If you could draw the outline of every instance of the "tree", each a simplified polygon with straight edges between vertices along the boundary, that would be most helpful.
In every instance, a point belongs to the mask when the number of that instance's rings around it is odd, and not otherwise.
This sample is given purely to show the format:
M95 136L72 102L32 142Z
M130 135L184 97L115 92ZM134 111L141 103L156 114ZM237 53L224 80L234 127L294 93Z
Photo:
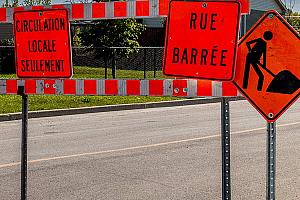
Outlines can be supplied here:
M4 4L3 2L2 7L15 7L19 5L18 2L18 0L14 0L11 2L8 0L4 0Z
M43 5L49 5L51 4L51 0L24 0L23 4L26 6Z
M137 23L135 19L119 19L117 20L101 20L89 25L87 25L83 28L79 34L80 38L81 38L81 42L84 46L96 48L99 47L131 47L127 49L119 49L114 52L120 55L127 55L133 52L135 47L139 47L138 39L144 29L144 25ZM103 49L95 52L97 58L103 57ZM115 53L104 48L105 55L106 57L111 55Z
M294 10L296 0L284 0L284 5L286 6L287 10L286 14L285 15L286 18L290 25L294 27L296 31L298 31L299 33L300 23L300 18L299 13L295 12L293 12L293 8Z
M291 14L295 5L295 1L297 0L284 0L284 3L287 9L288 9L287 13L288 15Z
M292 27L298 32L300 33L300 13L296 12L291 12L287 17L286 15L287 20Z
M79 36L81 40L81 44L87 47L86 51L92 52L95 54L95 58L102 58L105 63L105 76L107 79L107 65L109 60L112 60L113 65L112 70L112 74L114 79L116 77L115 70L116 66L115 61L116 56L127 56L132 53L137 51L136 48L140 46L137 40L141 34L144 29L144 25L140 24L134 19L115 19L113 20L102 20L94 21L92 24L86 25L83 27ZM127 48L115 48L113 49L109 47L129 47Z

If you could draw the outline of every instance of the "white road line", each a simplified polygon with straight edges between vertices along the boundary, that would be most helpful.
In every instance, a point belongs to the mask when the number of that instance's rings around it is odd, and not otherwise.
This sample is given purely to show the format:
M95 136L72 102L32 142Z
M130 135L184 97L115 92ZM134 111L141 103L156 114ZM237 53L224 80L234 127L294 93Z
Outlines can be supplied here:
M142 149L155 147L164 146L172 144L176 144L188 142L204 140L209 139L216 138L220 137L220 134L216 135L213 135L207 136L188 139L173 141L161 143L152 144L139 146L125 148L110 150L92 152L77 154L61 156L44 158L33 160L28 161L28 164L30 164L48 161L65 159L79 157L86 156L99 155L103 154L121 152L139 149ZM262 130L266 130L266 127L260 127L262 128L251 129L239 131L231 132L231 135L235 135L245 133L250 133L256 131ZM9 167L18 166L20 165L20 162L17 162L13 163L9 163L0 165L0 169ZM300 122L297 122L293 123L283 124L276 126L279 127L283 127L296 125L300 124Z

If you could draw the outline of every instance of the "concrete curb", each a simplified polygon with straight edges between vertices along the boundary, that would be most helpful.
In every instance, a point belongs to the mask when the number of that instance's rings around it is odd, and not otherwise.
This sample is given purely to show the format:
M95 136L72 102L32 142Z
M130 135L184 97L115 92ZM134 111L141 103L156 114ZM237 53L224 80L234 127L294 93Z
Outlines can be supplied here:
M53 117L55 116L70 115L80 114L93 113L103 112L116 111L126 110L151 108L166 107L179 106L192 105L201 104L216 103L221 101L221 98L199 98L195 99L181 100L169 101L149 103L131 104L112 105L104 106L86 107L80 108L60 109L56 110L36 111L30 111L28 115L29 118ZM0 114L0 122L5 121L18 120L22 118L22 113L11 113L7 114ZM242 97L231 97L229 101L241 100L245 99Z

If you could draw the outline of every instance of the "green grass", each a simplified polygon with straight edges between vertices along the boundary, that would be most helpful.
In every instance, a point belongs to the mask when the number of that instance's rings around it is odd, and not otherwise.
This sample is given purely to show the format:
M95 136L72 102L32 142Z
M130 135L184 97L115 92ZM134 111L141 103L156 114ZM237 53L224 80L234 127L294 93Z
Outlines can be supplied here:
M84 67L74 67L74 73L73 78L104 78L105 76L105 70L104 68ZM144 78L144 73L143 71L131 70L117 70L116 73L116 78L123 79L131 79L136 78L140 79ZM146 78L151 79L155 78L154 77L154 72L152 71L146 71ZM162 71L157 71L156 74L156 78L166 78L166 77L162 75ZM111 69L108 69L108 78L112 78L112 76Z
M37 96L29 95L28 99L29 101L29 111L46 110L58 109L73 108L83 107L98 106L109 105L124 104L135 103L156 102L179 99L180 98L164 97L135 97L129 96L131 97L101 96ZM21 97L16 95L0 95L0 113L8 113L21 112Z
M72 78L95 78L100 79L105 77L105 69L103 68L89 67L80 66L75 66L74 69L74 74ZM144 73L143 71L131 70L117 70L116 73L116 78L121 79L140 79L144 78ZM16 78L16 74L0 74L0 78ZM149 79L153 79L154 77L154 72L152 71L146 71L146 78ZM166 78L168 77L162 75L162 71L156 71L156 78L160 79L162 78ZM112 76L111 69L108 69L108 78L112 78Z
M14 74L0 74L0 78L16 78L16 75Z
M165 97L131 97L101 96L47 96L29 95L29 111L46 110L58 109L73 108L83 107L98 106L108 105L125 104L136 103L155 102L176 100L181 98ZM0 114L8 113L21 112L21 97L16 95L0 95ZM73 78L104 78L104 68L82 67L74 67L74 74ZM117 70L117 78L140 78L140 79L144 77L143 71L125 70ZM0 78L16 78L16 74L1 74ZM151 72L147 72L147 78L153 78L153 71ZM157 78L163 78L161 71L157 71ZM111 75L111 71L109 69L107 73ZM107 77L111 79L111 76Z

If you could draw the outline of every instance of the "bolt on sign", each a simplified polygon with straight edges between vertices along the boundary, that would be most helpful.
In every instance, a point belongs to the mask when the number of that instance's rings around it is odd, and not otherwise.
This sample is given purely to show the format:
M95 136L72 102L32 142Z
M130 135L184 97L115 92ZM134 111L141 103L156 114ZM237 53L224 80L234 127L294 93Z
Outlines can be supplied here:
M70 32L68 16L68 9L46 9L44 10L18 11L14 12L14 24L15 50L15 56L17 75L20 78L70 78L72 75L72 68L70 42Z
M167 24L167 30L165 42L164 62L163 71L165 75L182 77L228 81L233 79L236 60L240 14L240 3L236 1L187 1L175 0L170 2L170 6Z
M236 74L233 82L241 92L262 115L268 122L275 122L285 110L289 107L299 98L300 90L300 69L299 65L300 61L300 36L285 20L280 14L275 11L268 11L239 42L238 56Z

